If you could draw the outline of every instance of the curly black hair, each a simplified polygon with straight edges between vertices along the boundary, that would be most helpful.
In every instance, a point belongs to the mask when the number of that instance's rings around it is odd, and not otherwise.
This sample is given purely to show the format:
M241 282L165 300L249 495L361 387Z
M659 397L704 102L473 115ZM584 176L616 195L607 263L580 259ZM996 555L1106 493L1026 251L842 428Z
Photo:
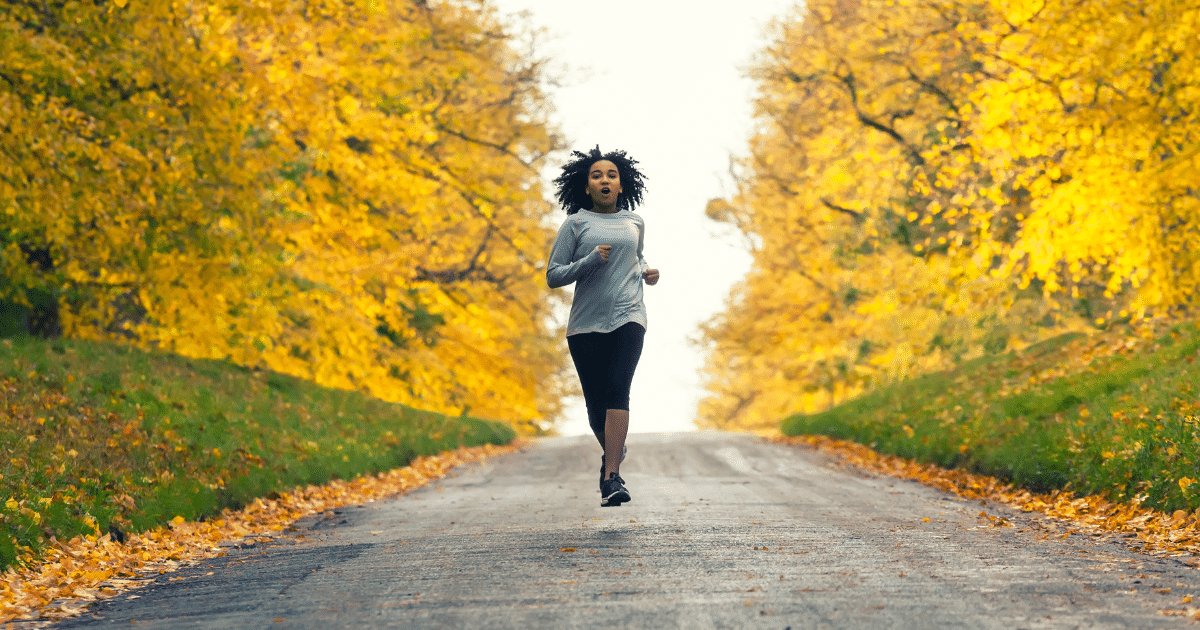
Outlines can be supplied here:
M627 156L623 150L611 151L603 154L597 146L589 152L572 151L572 160L562 167L562 174L553 181L557 191L557 199L569 216L583 209L592 209L593 203L587 192L587 185L590 167L598 161L607 160L616 165L620 178L622 192L618 197L616 205L618 210L632 210L642 202L642 195L645 189L645 177L636 166L639 162Z

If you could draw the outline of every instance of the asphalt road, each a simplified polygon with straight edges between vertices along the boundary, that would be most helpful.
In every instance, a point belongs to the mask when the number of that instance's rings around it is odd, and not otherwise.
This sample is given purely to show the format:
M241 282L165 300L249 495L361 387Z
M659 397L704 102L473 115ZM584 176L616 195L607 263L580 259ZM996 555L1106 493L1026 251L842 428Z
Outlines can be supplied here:
M952 497L920 485L846 468L820 454L733 433L633 434L623 472L634 501L618 508L598 507L599 448L590 437L547 439L515 453L463 468L440 483L388 501L331 512L297 523L296 532L157 578L154 583L95 605L87 615L52 626L56 628L130 627L145 628L472 628L769 628L1172 628L1188 626L1189 619L1159 615L1160 608L1180 608L1184 595L1200 596L1200 572L1177 561L1130 552L1121 539L1072 535L1047 519ZM979 512L1008 519L1014 527L997 527Z

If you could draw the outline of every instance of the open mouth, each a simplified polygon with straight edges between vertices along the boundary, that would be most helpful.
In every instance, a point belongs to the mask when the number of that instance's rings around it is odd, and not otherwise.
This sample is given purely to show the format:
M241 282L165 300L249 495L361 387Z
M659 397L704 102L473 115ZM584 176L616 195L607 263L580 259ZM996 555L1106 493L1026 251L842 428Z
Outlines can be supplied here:
M605 187L601 189L602 194L607 195L610 193L610 188Z

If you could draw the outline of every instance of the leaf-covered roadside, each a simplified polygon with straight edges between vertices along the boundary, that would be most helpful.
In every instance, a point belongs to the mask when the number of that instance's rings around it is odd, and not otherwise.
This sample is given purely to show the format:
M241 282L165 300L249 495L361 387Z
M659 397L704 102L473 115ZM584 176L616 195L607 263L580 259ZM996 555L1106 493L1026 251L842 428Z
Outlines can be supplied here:
M372 501L408 491L445 476L452 467L515 450L519 444L466 447L438 455L417 458L410 466L374 475L363 476L347 482L335 480L323 486L298 487L270 499L257 499L240 511L224 510L218 518L202 522L189 522L180 517L141 535L131 535L124 544L114 541L112 536L91 534L55 544L40 562L22 570L9 569L0 580L0 624L16 619L58 619L78 615L90 602L109 597L138 584L140 575L171 572L188 561L225 554L216 543L234 538L270 537L299 519L346 505Z
M1080 535L1100 535L1107 532L1116 532L1140 540L1145 552L1157 555L1193 556L1200 552L1200 509L1192 513L1180 509L1170 513L1143 507L1139 501L1117 502L1095 495L1079 496L1071 492L1033 493L992 477L942 467L892 455L884 455L855 442L816 435L774 436L774 440L791 445L813 448L836 455L843 462L899 478L910 479L966 498L993 501L1029 512L1038 512L1070 523L1070 528L1061 536ZM1180 607L1163 609L1159 613L1168 616L1182 616L1200 620L1200 607L1190 606L1193 598L1186 596L1180 602ZM1004 517L989 515L983 510L979 516L990 521L992 527L1012 527ZM1169 588L1158 592L1168 593Z
M992 477L938 466L892 455L884 455L857 443L818 435L775 436L771 439L781 443L815 449L836 455L842 462L899 478L910 479L966 498L997 502L1028 512L1037 512L1070 523L1070 528L1061 536L1080 535L1099 535L1109 532L1121 533L1141 542L1145 552L1157 555L1192 556L1200 552L1200 509L1192 513L1182 510L1169 513L1144 507L1138 501L1116 502L1097 495L1079 496L1071 492L1033 493ZM1190 606L1193 597L1185 596L1178 607L1159 610L1162 615L1189 617L1200 621L1200 607ZM1011 523L1002 517L989 515L984 511L979 514L995 527L1011 527Z
M1146 507L1136 501L1118 502L1096 495L1081 495L1068 491L1035 493L989 476L943 467L893 455L882 454L855 442L814 435L798 436L775 436L774 440L786 444L811 448L836 455L842 462L899 478L910 479L969 499L993 501L1029 512L1036 512L1069 522L1073 525L1065 534L1096 535L1106 532L1124 533L1139 540L1147 553L1191 556L1200 552L1200 513L1178 510L1167 512ZM1003 527L1012 525L1001 517L981 514L981 518L987 518L993 525Z
M509 443L516 433L505 424L426 412L353 392L323 388L303 380L268 372L252 372L224 362L189 359L107 344L67 340L44 341L25 338L0 341L0 568L28 562L44 550L81 535L110 533L115 538L160 527L179 516L188 521L214 517L227 508L238 509L267 494L298 485L317 484L400 468L417 457L464 446Z
M1193 324L1180 324L1167 329L1142 328L1093 336L1067 335L1018 351L965 363L955 369L893 384L819 414L791 416L781 426L788 435L824 435L865 444L878 451L922 462L992 476L1034 492L1068 491L1170 513L1200 509L1200 405L1196 397L1200 368L1195 362L1200 345L1200 330Z

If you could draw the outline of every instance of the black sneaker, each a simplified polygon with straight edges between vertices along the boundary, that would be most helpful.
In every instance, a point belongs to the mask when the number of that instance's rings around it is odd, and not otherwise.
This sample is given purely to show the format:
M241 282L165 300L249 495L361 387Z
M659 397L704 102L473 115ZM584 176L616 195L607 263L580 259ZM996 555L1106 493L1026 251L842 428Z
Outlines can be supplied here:
M600 481L602 484L604 481L605 459L604 453L601 454ZM624 446L622 452L621 459L620 457L619 463L623 463L627 453L627 446Z
M622 480L617 473L610 473L609 478L600 482L601 500L601 507L612 507L621 505L623 503L631 501L631 497Z

